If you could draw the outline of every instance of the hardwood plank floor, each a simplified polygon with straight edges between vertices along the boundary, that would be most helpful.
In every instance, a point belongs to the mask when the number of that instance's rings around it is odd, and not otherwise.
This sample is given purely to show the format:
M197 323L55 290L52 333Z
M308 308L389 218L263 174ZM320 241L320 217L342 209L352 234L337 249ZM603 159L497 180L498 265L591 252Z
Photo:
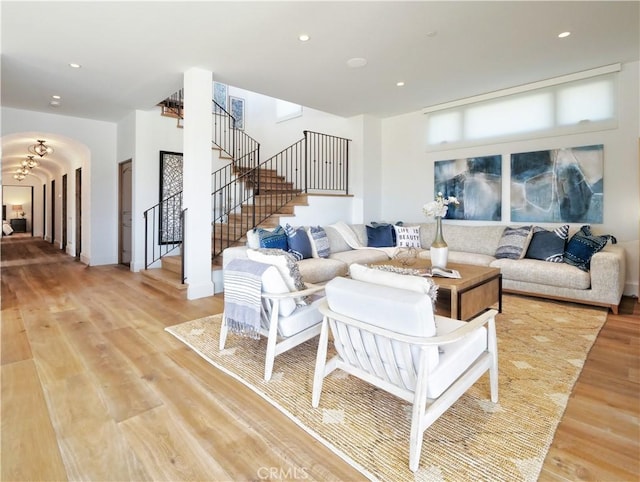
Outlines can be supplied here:
M43 480L257 480L261 478L321 480L362 480L360 474L247 388L215 369L163 330L167 326L222 311L222 296L190 301L171 298L142 284L141 276L121 266L86 267L50 244L34 238L4 238L1 245L1 375L2 401L0 477L2 481ZM578 381L540 476L540 480L638 480L640 476L639 457L640 310L634 300L626 300L619 316L610 314Z

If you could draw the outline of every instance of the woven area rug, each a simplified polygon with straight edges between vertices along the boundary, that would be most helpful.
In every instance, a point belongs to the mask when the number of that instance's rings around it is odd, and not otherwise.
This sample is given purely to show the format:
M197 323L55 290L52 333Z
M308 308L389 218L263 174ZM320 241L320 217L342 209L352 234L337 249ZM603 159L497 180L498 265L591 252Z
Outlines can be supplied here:
M370 479L386 481L435 480L533 481L537 478L572 389L580 373L587 355L606 319L606 309L514 296L504 296L502 313L497 318L499 361L499 403L494 405L489 399L488 375L484 376L425 432L419 471L414 474L408 468L408 446L411 410L409 404L338 370L325 380L319 408L311 408L311 394L317 344L317 338L277 357L271 382L263 382L264 357L266 340L252 340L230 334L224 352L218 349L220 314L168 327L168 331L213 365L241 381L282 411Z

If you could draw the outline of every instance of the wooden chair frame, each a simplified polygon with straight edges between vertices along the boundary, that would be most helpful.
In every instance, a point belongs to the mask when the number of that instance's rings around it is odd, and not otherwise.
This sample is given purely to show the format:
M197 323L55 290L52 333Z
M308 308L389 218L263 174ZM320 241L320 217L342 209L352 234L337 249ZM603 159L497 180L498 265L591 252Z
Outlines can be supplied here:
M338 368L369 383L393 394L413 405L411 422L409 467L413 472L418 469L424 431L471 387L485 372L489 371L491 399L495 404L498 400L498 360L495 327L496 310L488 310L456 330L443 336L421 337L402 335L332 311L325 297L318 308L324 316L321 330L313 384L312 407L318 407L324 378ZM487 330L487 349L436 399L427 399L430 368L427 347L441 346L457 342L486 324ZM386 360L402 357L410 378L415 384L415 391L407 387L397 368L390 373L382 368L382 351ZM327 349L330 329L333 336L333 343L350 353L350 358L359 360L356 364L349 363L338 354L327 361ZM377 336L378 351L365 350L364 340L368 336ZM414 368L410 346L421 347L417 372ZM400 354L396 355L392 346L393 341L405 344ZM436 322L445 317L435 316ZM399 350L395 344L396 354ZM368 351L368 356L362 356Z
M261 308L261 320L260 335L267 338L267 347L265 357L265 365L264 380L269 381L272 375L275 357L320 334L321 328L321 322L289 337L279 337L278 332L280 319L279 306L280 301L289 298L296 299L316 294L324 290L323 286L306 283L308 289L279 294L262 292L261 296L263 301ZM224 349L228 332L228 328L225 317L223 314L220 333L219 346L220 351Z

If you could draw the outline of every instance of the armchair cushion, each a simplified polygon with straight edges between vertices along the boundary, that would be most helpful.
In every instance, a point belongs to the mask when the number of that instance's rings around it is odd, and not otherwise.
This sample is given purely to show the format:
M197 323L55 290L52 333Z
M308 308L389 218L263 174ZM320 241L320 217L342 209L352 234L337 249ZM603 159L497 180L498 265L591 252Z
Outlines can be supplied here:
M379 269L374 269L358 264L352 264L350 267L350 274L352 279L374 283L380 285L410 290L419 293L428 294L431 298L434 305L437 297L437 285L427 278L383 271Z
M288 315L281 317L278 323L278 334L283 337L290 337L308 328L321 322L323 316L318 310L317 306L320 300L317 300L306 306L300 306Z
M417 292L391 287L342 278L336 278L324 286L330 310L356 319L363 320L372 325L387 329L405 335L426 337L436 335L435 326L430 298Z
M440 396L457 378L461 376L472 363L476 359L487 349L487 331L485 327L481 327L457 342L440 346L438 365L430 372L427 393L428 398L434 399ZM467 322L440 316L436 316L436 336L445 335L465 326Z
M262 290L264 293L277 294L289 293L290 291L282 277L276 266L271 265L262 275ZM293 298L283 298L279 300L279 315L285 317L289 316L296 309L297 305Z

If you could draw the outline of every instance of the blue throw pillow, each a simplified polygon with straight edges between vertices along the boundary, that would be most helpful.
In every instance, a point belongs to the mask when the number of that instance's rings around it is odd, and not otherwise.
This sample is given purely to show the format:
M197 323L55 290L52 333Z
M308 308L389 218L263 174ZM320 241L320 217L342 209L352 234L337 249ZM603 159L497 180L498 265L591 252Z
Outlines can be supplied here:
M310 239L303 227L295 228L288 224L287 223L284 229L287 236L288 252L294 255L298 261L304 259L312 257L312 251Z
M385 224L383 225L378 225L374 227L366 225L367 237L367 246L372 247L388 247L395 246L393 225Z
M288 248L287 236L282 226L279 226L272 231L260 228L257 229L258 234L260 243L260 248L282 249L287 252Z
M499 259L520 259L525 256L531 238L532 226L522 226L517 228L509 227L505 227L497 249L494 256Z
M604 247L610 239L613 245L617 243L616 237L609 235L600 235L602 236L593 235L589 225L585 225L568 241L564 254L564 261L568 264L575 266L584 271L589 271L590 267L590 261L593 255L604 248Z
M549 231L536 225L533 229L533 234L525 258L534 259L552 262L563 262L565 249L569 231L569 225L567 224L557 228L553 231Z
M315 227L311 225L308 229L308 234L311 242L312 248L312 256L315 258L328 258L330 255L330 243L326 232L323 228L319 226Z

